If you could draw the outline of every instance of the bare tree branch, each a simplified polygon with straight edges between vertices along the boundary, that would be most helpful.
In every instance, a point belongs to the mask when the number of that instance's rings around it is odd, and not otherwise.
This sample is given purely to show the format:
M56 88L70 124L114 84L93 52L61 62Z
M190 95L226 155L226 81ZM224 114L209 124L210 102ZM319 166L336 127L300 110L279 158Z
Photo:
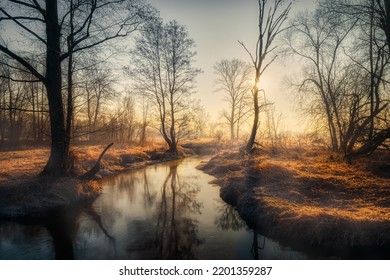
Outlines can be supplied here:
M29 63L24 59L13 52L6 47L2 45L0 45L0 51L1 51L6 54L10 57L18 62L31 72L36 78L44 83L46 82L46 78L41 74Z

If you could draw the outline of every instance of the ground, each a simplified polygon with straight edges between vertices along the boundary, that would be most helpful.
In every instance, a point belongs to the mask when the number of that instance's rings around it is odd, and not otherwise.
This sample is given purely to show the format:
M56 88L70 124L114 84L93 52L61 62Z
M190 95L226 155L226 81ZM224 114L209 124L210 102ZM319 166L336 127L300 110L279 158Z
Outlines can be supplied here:
M268 237L280 240L293 240L308 244L351 246L374 246L384 248L390 248L390 151L379 151L368 158L360 159L351 164L346 163L340 156L319 149L311 150L296 148L263 151L244 157L238 153L238 147L227 146L231 149L219 153L200 168L216 177L215 182L221 186L221 197L227 202L235 206L241 216L249 225ZM49 150L41 148L25 150L0 152L0 215L9 216L35 215L56 207L87 199L92 199L99 195L101 190L98 182L99 176L108 176L129 168L138 168L147 164L164 160L164 147L160 145L151 146L147 148L133 147L125 147L114 145L106 154L102 162L102 170L95 179L84 182L77 179L77 174L82 174L93 166L104 146L82 146L74 147L73 152L75 156L75 176L48 182L36 175L42 169L49 155ZM225 145L201 141L184 143L179 153L189 155L195 153L212 154Z
M49 148L34 148L6 151L0 151L0 217L40 216L48 215L51 209L82 201L96 198L102 192L98 181L102 177L109 176L128 169L140 168L146 165L168 160L170 156L165 153L166 148L163 143L154 143L146 147L115 145L107 151L101 162L101 171L91 180L81 180L77 178L93 167L100 154L105 149L104 145L74 145L71 152L74 157L74 174L65 178L54 179L38 176L39 172L43 170L50 153ZM194 142L183 143L179 151L182 156L194 154L214 153L214 145L208 141L199 140Z
M75 166L74 170L75 174L65 178L53 179L49 179L38 175L43 168L49 156L50 150L47 148L40 148L24 150L8 151L4 151L0 152L0 160L2 167L0 170L0 216L7 217L40 216L45 216L50 214L50 210L82 201L93 199L100 195L101 191L100 185L98 181L100 177L114 174L128 168L134 168L146 164L150 159L151 155L161 152L162 146L154 145L144 149L139 147L132 148L119 146L109 149L101 162L102 168L98 175L91 180L79 180L77 177L93 167L101 152L104 150L105 146L101 145L84 145L73 147L72 152L75 159Z
M0 161L2 165L0 172L0 186L11 184L14 185L19 181L29 179L36 176L43 168L48 159L50 151L49 148L34 148L32 149L9 151L4 151L0 152ZM106 172L114 172L124 170L130 164L137 162L142 162L150 158L148 154L154 151L160 151L164 148L160 145L154 145L147 148L137 147L127 147L114 145L105 155L102 162L103 168ZM80 145L72 148L72 152L75 158L75 172L79 174L83 174L92 167L105 147L104 145Z
M269 237L279 239L291 239L305 243L321 245L364 246L390 246L390 167L389 163L390 155L389 151L379 151L369 158L361 159L351 164L346 163L341 157L319 150L286 149L272 152L261 152L256 155L243 158L237 153L229 152L216 156L201 169L217 177L215 182L221 186L221 197L226 201L236 207L242 217L252 226Z

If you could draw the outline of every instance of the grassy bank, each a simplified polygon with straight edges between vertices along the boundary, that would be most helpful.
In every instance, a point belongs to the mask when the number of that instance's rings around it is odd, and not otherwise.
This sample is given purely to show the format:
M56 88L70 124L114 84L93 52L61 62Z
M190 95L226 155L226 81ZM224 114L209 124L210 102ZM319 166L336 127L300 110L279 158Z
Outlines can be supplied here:
M363 159L350 165L334 156L318 151L309 151L298 149L292 149L270 154L264 153L242 159L237 153L227 153L219 155L210 160L202 169L218 178L214 181L221 186L221 197L230 204L234 205L242 217L253 227L266 236L280 240L293 240L300 243L327 246L371 246L390 247L390 168L389 164L390 154L386 152L377 153L368 159Z
M98 145L92 146L79 146L73 148L72 153L75 159L73 176L57 179L52 179L37 176L43 168L49 156L49 149L41 148L12 151L0 151L0 216L35 216L46 215L50 209L61 207L80 201L93 199L100 195L101 189L99 182L100 178L113 175L128 169L140 168L150 164L170 160L165 153L165 147L160 143L146 147L130 147L115 145L107 152L101 163L101 170L92 180L83 181L76 178L92 168L105 146ZM198 141L184 144L179 152L184 156L200 153L206 153L215 152L210 148L215 145L209 141Z

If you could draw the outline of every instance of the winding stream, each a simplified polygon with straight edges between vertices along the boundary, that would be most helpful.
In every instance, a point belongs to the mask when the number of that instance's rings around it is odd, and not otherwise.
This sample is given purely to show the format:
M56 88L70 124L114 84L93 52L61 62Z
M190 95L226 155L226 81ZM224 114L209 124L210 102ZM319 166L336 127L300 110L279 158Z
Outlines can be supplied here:
M271 259L303 259L306 255L283 248L279 244L249 230L233 208L222 201L219 196L219 188L209 183L213 178L195 168L201 163L202 158L191 158L181 161L168 162L121 174L103 181L103 194L92 203L81 205L56 212L50 218L43 220L0 221L0 259L179 259L252 259L256 258Z

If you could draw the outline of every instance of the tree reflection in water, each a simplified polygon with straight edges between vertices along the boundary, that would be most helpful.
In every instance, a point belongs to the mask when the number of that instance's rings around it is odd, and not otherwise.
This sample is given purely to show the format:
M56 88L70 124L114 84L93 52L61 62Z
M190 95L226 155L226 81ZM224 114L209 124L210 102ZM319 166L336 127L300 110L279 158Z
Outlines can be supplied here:
M215 225L219 228L223 230L231 230L236 231L240 230L245 226L246 226L245 222L241 219L238 213L235 209L235 208L230 205L225 203L221 203L218 207L218 211L220 215L215 221Z
M0 220L0 259L49 259L53 258L62 259L182 259L232 259L273 258L304 258L297 252L286 252L278 243L268 239L265 241L262 235L247 231L236 210L219 199L219 189L209 183L212 178L195 168L199 163L199 159L187 159L182 162L174 161L145 168L105 179L103 183L103 194L94 201L56 211L47 219L30 220Z
M94 221L101 231L108 239L116 256L116 246L115 239L108 231L104 225L101 217L92 206L92 203L88 203L83 205L77 205L73 207L59 210L54 213L46 220L45 225L50 235L51 235L56 259L75 259L74 250L75 242L79 229L80 217L83 213L90 217L91 220Z
M161 186L161 200L156 203L156 210L153 228L154 235L149 235L149 239L136 239L128 248L129 252L137 251L138 258L169 259L195 259L194 249L204 242L198 236L198 221L190 216L201 213L202 204L197 199L197 195L200 190L199 186L190 180L187 175L183 181L178 171L178 162L169 165L169 172L166 177ZM145 192L144 197L149 198L145 201L151 200L148 188L144 187Z
M150 189L150 185L147 174L146 169L144 169L143 172L143 176L144 182L143 187L144 191L143 195L145 208L146 207L152 207L156 199L156 195L157 196L155 193L151 193Z
M219 215L215 221L216 226L222 230L229 230L238 231L247 226L245 222L241 218L235 208L230 205L225 203L221 203L221 204L218 208ZM259 259L260 255L260 251L264 249L266 240L265 236L258 234L256 231L252 230L253 234L252 244L251 249L251 254L254 259Z
M82 207L77 207L69 209L57 211L49 217L45 225L50 235L51 235L56 259L74 259L74 251L73 244L79 228L78 218L81 212Z
M260 255L259 252L265 248L265 244L266 240L265 236L261 235L260 235L255 231L253 231L253 241L251 251L253 258L257 260L260 259ZM260 238L260 242L259 240Z

